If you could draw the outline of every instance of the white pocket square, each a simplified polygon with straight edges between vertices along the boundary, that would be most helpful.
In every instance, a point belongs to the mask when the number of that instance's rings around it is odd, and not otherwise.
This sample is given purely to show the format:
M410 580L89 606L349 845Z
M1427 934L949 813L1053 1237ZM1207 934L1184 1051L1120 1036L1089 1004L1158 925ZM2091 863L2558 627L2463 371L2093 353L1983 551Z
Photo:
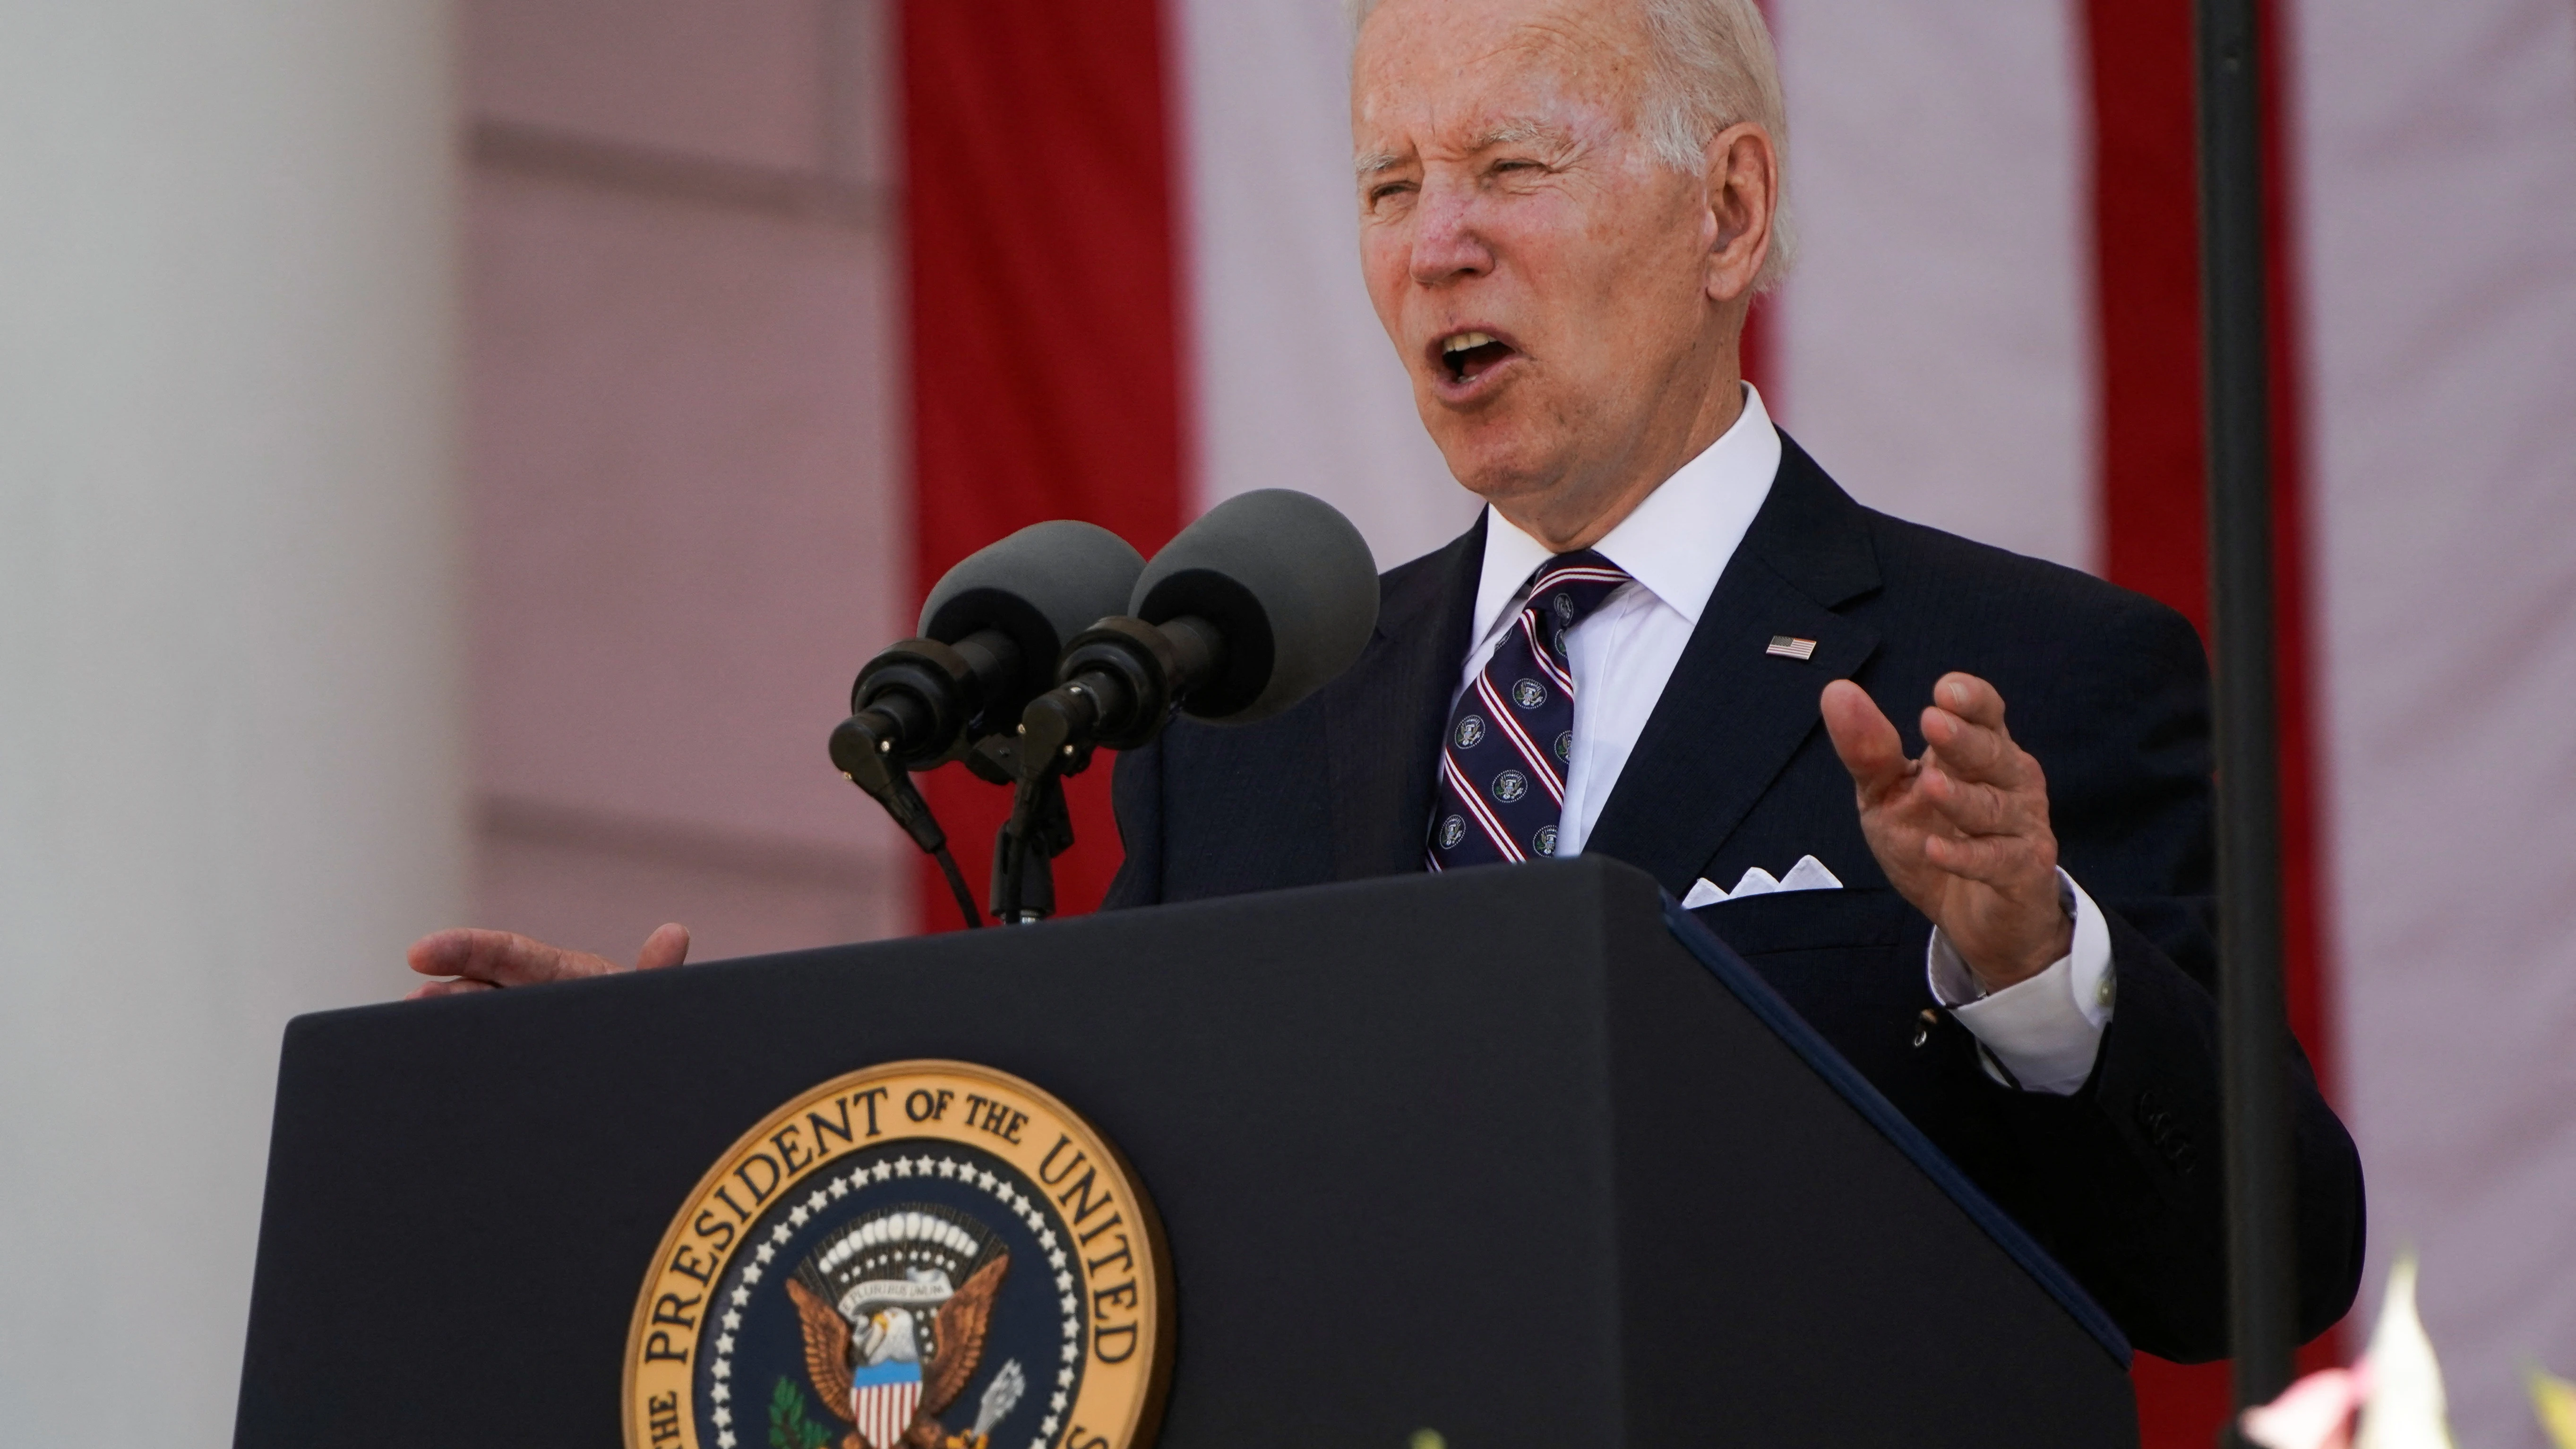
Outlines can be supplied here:
M1692 909L1747 897L1790 891L1841 889L1842 883L1814 855L1804 855L1783 876L1776 878L1759 867L1748 868L1731 891L1719 888L1706 878L1696 880L1681 902L1684 908Z

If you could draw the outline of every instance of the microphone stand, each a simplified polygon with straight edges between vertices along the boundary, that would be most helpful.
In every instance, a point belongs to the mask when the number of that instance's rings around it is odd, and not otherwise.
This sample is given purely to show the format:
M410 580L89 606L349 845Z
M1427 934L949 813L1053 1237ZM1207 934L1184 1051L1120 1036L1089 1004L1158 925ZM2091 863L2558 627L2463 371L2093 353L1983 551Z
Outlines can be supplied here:
M1068 751L1026 751L1024 737L994 735L980 741L967 758L968 767L988 782L1013 786L1013 807L1010 817L996 833L993 848L990 907L995 922L1010 925L1031 925L1052 915L1056 909L1051 862L1074 844L1074 831L1061 780L1087 767L1092 751L1088 743Z
M1058 666L1061 685L1029 702L1013 735L988 740L995 765L1006 768L1015 787L1014 808L996 847L996 918L1026 925L1053 910L1050 860L1073 843L1061 780L1088 767L1096 747L1135 748L1151 741L1198 682L1217 676L1225 659L1225 641L1215 625L1192 615L1153 624L1137 618L1112 615L1070 641ZM1033 875L1042 882L1043 906L1028 892Z

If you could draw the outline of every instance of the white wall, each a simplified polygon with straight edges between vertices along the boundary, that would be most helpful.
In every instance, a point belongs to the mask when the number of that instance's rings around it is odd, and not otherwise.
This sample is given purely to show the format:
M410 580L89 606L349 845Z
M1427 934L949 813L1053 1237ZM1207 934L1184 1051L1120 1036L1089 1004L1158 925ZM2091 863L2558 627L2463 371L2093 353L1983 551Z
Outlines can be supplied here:
M230 1435L280 1029L292 1013L391 995L407 939L452 917L462 899L464 839L450 440L454 138L446 9L432 0L86 0L0 9L0 717L0 1240L10 1244L10 1310L0 1318L0 1435L17 1444L215 1444Z
M474 911L481 921L626 960L659 922L687 923L698 961L882 936L910 928L917 852L830 765L823 746L861 661L910 629L910 478L904 458L900 233L891 27L881 0L479 0L463 7L463 90L474 141L465 192L467 620L479 837Z

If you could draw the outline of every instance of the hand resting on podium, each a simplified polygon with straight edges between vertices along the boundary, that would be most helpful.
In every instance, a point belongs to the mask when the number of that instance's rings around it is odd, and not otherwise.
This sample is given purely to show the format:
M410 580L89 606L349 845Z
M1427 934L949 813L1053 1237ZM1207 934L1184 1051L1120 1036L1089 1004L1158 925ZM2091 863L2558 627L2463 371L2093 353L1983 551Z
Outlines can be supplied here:
M617 973L629 969L598 955L556 947L515 933L486 929L452 928L425 935L407 950L407 963L412 971L437 979L419 985L405 998L414 1000ZM684 964L692 940L686 927L677 923L663 923L647 937L632 969L649 970Z

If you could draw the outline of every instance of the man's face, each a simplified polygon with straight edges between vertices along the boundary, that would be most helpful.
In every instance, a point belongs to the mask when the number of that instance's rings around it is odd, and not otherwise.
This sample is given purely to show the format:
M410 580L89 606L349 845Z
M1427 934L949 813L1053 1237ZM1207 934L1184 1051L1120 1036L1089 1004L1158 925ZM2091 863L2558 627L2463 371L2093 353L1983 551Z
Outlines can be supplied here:
M1411 373L1422 418L1460 482L1499 503L1606 489L1669 421L1682 393L1704 393L1725 334L1707 290L1707 262L1717 234L1703 177L1676 172L1653 155L1634 125L1647 65L1646 36L1634 0L1387 0L1362 29L1354 60L1353 111L1364 271L1375 309Z

